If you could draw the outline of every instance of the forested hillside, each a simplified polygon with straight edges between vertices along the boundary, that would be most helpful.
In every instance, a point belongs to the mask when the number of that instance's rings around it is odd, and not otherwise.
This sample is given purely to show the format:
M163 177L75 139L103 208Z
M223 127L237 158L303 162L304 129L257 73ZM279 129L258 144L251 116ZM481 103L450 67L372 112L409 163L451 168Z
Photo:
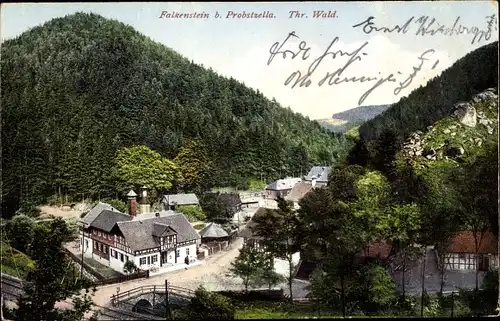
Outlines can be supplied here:
M2 44L1 53L1 70L3 210L15 210L22 200L45 197L55 193L62 193L78 196L116 195L115 182L111 172L118 148L145 145L168 159L174 159L182 146L193 146L192 139L203 149L196 151L209 159L212 166L206 184L214 186L234 185L250 177L266 180L307 171L310 164L330 164L344 153L344 137L326 131L317 124L253 90L238 81L220 76L212 70L203 68L170 49L140 34L131 27L98 15L79 13L50 21Z
M451 113L453 107L457 102L467 100L473 95L487 88L498 88L498 41L470 52L447 69L440 75L429 81L425 87L421 87L391 106L388 110L360 126L359 131L362 138L366 141L377 139L384 130L390 129L400 137L408 137L409 134L418 130L424 130L428 126Z

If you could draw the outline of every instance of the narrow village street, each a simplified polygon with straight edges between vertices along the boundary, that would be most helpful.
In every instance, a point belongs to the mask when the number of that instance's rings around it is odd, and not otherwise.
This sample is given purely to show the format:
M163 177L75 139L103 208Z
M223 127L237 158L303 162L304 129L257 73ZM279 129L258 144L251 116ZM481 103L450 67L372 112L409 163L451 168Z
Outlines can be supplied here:
M243 290L244 288L241 279L230 277L229 272L230 265L238 255L243 245L243 238L238 238L232 245L228 251L222 251L205 259L203 263L196 266L159 275L153 276L147 279L138 279L125 282L118 284L107 285L98 288L94 296L94 303L101 306L109 306L111 296L117 293L118 286L121 292L127 291L145 285L164 285L165 278L172 285L189 289L195 290L202 284L208 291L235 290ZM294 297L304 297L308 291L305 290L306 282L294 280L293 287ZM286 295L289 292L286 283L277 287L283 287Z

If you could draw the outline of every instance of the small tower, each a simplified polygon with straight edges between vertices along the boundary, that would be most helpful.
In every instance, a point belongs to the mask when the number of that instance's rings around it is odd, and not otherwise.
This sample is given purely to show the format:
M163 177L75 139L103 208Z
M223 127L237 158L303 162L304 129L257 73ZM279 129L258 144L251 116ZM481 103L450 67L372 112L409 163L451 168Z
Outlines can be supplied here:
M136 199L137 195L133 190L129 190L131 191L127 194L128 202L128 207L129 215L134 216L138 215L137 214L137 203Z
M148 199L148 189L146 186L142 186L141 189L140 211L140 213L146 213L150 212L150 207Z

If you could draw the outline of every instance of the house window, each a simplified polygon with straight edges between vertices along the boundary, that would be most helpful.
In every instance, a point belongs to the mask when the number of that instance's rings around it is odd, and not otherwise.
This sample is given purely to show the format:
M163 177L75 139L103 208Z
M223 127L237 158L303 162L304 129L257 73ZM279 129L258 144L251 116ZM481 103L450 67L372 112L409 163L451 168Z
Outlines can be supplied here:
M190 253L189 252L189 248L186 248L186 254L188 257Z
M94 242L94 249L97 250L98 248L98 243L96 242Z
M157 262L158 260L158 259L157 255L154 255L150 258L152 258L152 262L153 264Z
M149 255L147 258L147 264L150 265L151 263L151 258Z
M124 262L124 256L121 252L120 254L120 261L123 262Z
M146 258L144 257L140 259L140 264L141 266L146 264Z
M85 240L85 249L86 249L90 246L88 244L88 240Z
M176 250L176 257L180 257L180 250Z
M125 259L126 257L126 261L129 261L129 258L126 254Z
M101 237L102 235L101 231L98 231L98 236Z

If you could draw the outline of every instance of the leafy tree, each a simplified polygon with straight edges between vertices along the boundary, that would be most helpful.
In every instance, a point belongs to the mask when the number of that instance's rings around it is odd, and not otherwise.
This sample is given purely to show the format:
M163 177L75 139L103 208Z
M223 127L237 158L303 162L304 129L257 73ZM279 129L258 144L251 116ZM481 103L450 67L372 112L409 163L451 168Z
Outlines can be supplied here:
M368 312L376 312L387 308L396 301L396 287L392 278L382 266L370 264L362 269L363 273L360 279L362 293L364 298L363 305Z
M200 206L196 205L184 205L176 207L176 211L183 213L188 219L191 222L203 221L207 218L206 217L202 210Z
M123 268L125 272L131 274L137 272L138 268L134 262L130 260L127 260L124 264Z
M195 292L195 296L191 300L190 304L187 308L188 314L188 319L193 320L234 320L235 309L227 297L216 293L207 292L201 285Z
M277 285L285 281L285 278L280 274L275 271L274 266L274 260L272 256L268 254L268 258L264 260L264 263L262 268L257 277L257 280L262 280L262 283L268 286L269 291L270 291L272 287Z
M278 210L266 210L265 215L254 217L255 226L250 227L256 235L262 238L259 242L264 247L266 252L270 253L273 257L285 259L288 263L288 274L287 278L290 294L290 300L293 300L292 284L294 273L294 264L293 262L294 254L299 251L299 246L297 242L298 230L299 222L295 211L293 208L293 203L287 201L282 198L278 198Z
M174 163L178 166L180 174L182 178L179 182L180 188L186 191L195 190L203 190L209 186L207 185L211 179L212 162L207 151L207 147L201 140L193 140L186 143L180 150L174 160Z
M199 202L203 212L205 213L207 220L218 223L227 223L228 220L232 219L235 213L236 213L236 209L232 203L230 197L225 197L225 195L220 193L205 193L199 198Z
M124 148L118 151L115 161L114 175L118 183L118 189L122 191L135 187L139 187L144 185L158 192L172 188L172 183L177 177L177 167L173 162L163 157L157 152L151 150L145 146L135 146L128 148Z
M261 272L265 266L265 254L254 247L250 246L245 246L241 249L237 258L232 262L229 270L231 274L242 279L245 288L245 292L247 292L250 285L254 284L257 279L258 283L258 277Z
M86 279L78 279L77 273L73 274L73 270L68 268L72 264L66 257L62 249L63 243L70 241L75 236L63 219L57 218L52 220L43 222L33 222L31 234L36 241L29 245L27 252L36 263L36 269L28 273L22 297L18 300L18 307L15 311L16 320L56 320L61 321L84 320L84 315L89 312L93 304L90 293L91 285ZM72 309L62 310L55 308L56 303L69 298L73 303ZM82 295L81 290L85 290Z

